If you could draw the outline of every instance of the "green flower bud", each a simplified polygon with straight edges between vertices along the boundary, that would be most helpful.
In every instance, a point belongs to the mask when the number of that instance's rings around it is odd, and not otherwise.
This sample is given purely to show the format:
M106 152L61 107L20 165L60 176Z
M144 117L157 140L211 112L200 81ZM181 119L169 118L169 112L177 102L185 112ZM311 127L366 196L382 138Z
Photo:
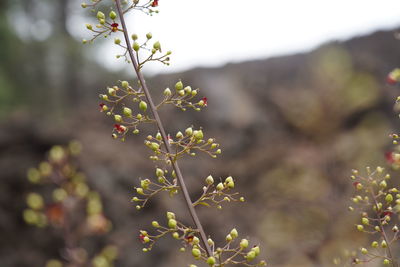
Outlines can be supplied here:
M193 131L191 127L190 127L185 130L185 134L188 136L192 136L193 135Z
M356 227L358 231L363 231L364 229L363 225L357 225Z
M172 51L166 51L168 52L165 54L170 55L172 54Z
M249 244L249 243L247 239L242 239L240 243L240 248L243 249L247 248Z
M362 224L367 225L369 225L369 221L368 218L363 217L361 220L362 222Z
M193 89L189 86L187 86L184 88L184 92L187 94L191 94L192 90Z
M207 242L209 246L213 246L214 244L214 242L210 237L207 241Z
M104 20L106 19L100 19L99 22L101 25L104 25L106 21ZM105 37L107 36L106 34Z
M86 24L86 28L89 30L92 30L93 28L94 27L90 24Z
M176 138L180 139L184 137L183 136L182 132L179 131L176 135Z
M116 94L116 90L113 88L108 88L108 94L111 96L115 96Z
M126 89L128 89L129 85L128 81L122 81L121 84L122 87Z
M115 20L117 16L117 14L113 11L112 10L109 14L110 19Z
M210 256L207 260L207 265L208 263L211 267L212 266L216 263L216 259L215 258L211 256L211 258Z
M158 151L159 147L159 144L154 142L151 142L150 144L150 148L154 151Z
M145 101L141 101L139 104L140 111L141 109L144 113L147 109L147 103Z
M381 247L383 248L387 248L387 244L385 240L384 239L381 243Z
M177 221L174 219L169 219L168 222L168 227L172 229L175 229L177 226Z
M179 239L180 238L179 233L175 232L172 234L172 235L174 239Z
M192 96L196 96L198 92L196 91L198 90L194 90L191 92Z
M374 241L371 243L371 247L376 248L379 246L379 245L377 241Z
M117 122L122 122L122 119L121 115L114 115L114 120Z
M235 228L231 230L230 234L232 237L234 239L238 237L238 230L237 232L236 228Z
M158 42L156 42L153 44L153 48L157 50L160 50L161 47L160 42L156 41Z
M216 188L218 191L222 191L224 189L224 185L221 183L219 183L216 187Z
M151 33L147 33L146 36L147 39L151 39L152 38L152 34Z
M118 38L115 38L114 41L115 44L119 45L121 42L122 41Z
M210 185L214 183L214 180L212 176L210 175L206 178L205 182L206 180L206 184Z
M183 83L180 81L175 84L175 88L178 92L179 91L183 89Z
M194 137L198 140L202 140L204 136L202 130L199 130L194 132Z
M162 140L162 137L159 131L156 135L156 139L160 141Z
M380 182L379 186L382 188L386 188L387 186L387 184L385 180L384 180Z
M149 179L144 179L146 180L141 180L141 187L144 189L148 189L148 188L150 184L150 183Z
M385 198L385 199L387 203L391 203L393 200L393 196L391 194L387 194Z
M164 176L164 171L162 169L158 168L156 170L156 175L157 177L161 177Z
M248 262L253 261L256 256L254 251L249 251L245 257Z
M54 200L54 201L59 202L63 201L68 195L66 191L65 190L61 188L58 188L53 191L52 196Z
M147 236L146 235L143 239L144 244L145 243L148 243L150 240L151 239Z
M192 242L194 245L198 245L200 242L199 238L195 236L194 235Z
M123 114L128 117L131 117L132 115L132 110L130 108L126 107L124 107L123 110Z
M361 248L361 253L365 255L368 254L368 250L365 248Z
M391 262L387 259L384 259L383 262L384 265L389 265L390 263Z
M254 251L256 256L258 256L260 252L260 250L259 246L256 246L254 247L250 250Z
M139 38L138 37L136 34L132 34L131 38L135 41Z
M86 3L82 3L81 6L82 8L86 8L87 6L87 4Z
M134 42L133 44L133 48L136 52L139 51L140 47L140 44L138 42Z
M233 236L232 238L231 234L228 234L226 237L226 241L229 242L233 240Z
M175 219L175 214L172 212L167 212L167 219Z
M168 97L169 95L170 97L172 93L170 89L168 88L167 87L164 91L164 95Z
M99 11L98 10L97 17L99 20L104 19L105 19L105 14L103 12Z
M200 258L201 254L200 250L197 248L193 248L192 251L192 255L195 256L193 257L197 259Z
M143 188L139 188L141 187L137 188L136 187L136 192L139 194L144 195L144 193Z
M27 205L31 208L35 210L39 210L43 208L44 204L44 200L43 200L42 196L36 193L29 193L27 197Z

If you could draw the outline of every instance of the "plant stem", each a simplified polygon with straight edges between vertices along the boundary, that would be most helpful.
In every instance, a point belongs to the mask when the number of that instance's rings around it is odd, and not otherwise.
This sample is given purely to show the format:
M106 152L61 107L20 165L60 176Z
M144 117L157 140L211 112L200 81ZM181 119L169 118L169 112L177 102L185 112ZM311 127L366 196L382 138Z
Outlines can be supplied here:
M120 0L115 0L116 5L120 19L123 30L124 36L131 61L133 65L136 74L139 80L148 102L152 113L156 121L157 125L162 137L162 139L168 153L168 156L172 164L172 166L175 172L182 190L189 212L200 234L201 239L206 251L208 256L212 255L211 249L208 244L206 235L191 200L180 169L177 162L172 157L172 153L165 130L155 105L153 101L145 80L143 75L140 69L132 48L128 32L124 18L124 14L122 10Z

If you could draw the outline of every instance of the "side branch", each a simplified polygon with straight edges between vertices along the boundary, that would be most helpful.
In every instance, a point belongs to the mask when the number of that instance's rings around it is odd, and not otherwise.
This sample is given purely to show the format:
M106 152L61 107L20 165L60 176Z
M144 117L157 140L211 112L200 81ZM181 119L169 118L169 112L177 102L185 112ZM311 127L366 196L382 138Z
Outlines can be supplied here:
M157 125L162 137L163 142L169 155L172 155L173 153L169 144L167 136L155 105L148 89L143 75L141 71L136 58L133 51L129 37L129 36L124 18L124 13L121 7L120 0L115 0L116 5L122 26L127 48L136 74L140 82L143 91L145 95L150 106L151 111L156 121ZM212 252L210 247L207 241L207 238L203 228L195 210L191 200L180 169L177 162L170 156L171 163L174 170L177 176L180 185L188 208L191 216L200 234L201 239L206 251L208 256L212 256Z

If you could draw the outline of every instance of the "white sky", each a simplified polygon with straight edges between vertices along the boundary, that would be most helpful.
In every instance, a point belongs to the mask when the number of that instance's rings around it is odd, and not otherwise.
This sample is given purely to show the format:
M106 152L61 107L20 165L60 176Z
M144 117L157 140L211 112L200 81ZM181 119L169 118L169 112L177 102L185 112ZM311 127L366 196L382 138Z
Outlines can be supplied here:
M128 16L127 20L130 31L144 37L147 32L152 32L154 41L159 40L164 50L172 50L171 66L167 67L159 63L152 63L146 68L151 73L180 71L197 66L218 66L230 62L235 62L253 59L259 59L308 50L324 42L336 39L343 40L358 35L366 34L378 29L391 29L400 25L400 0L337 0L333 1L313 0L213 0L159 0L159 14L151 17L139 12ZM114 57L118 50L110 49L110 45L104 45L99 52L102 58L106 57L108 66L114 69L129 68L121 59L117 61ZM112 43L109 39L107 43Z

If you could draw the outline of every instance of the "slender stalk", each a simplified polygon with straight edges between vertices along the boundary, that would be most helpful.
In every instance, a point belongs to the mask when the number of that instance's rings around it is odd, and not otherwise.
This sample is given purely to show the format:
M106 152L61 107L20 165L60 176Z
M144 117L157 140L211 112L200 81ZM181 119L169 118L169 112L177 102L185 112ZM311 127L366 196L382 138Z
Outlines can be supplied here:
M139 67L138 62L134 54L129 37L128 31L125 23L123 9L122 11L120 0L115 0L116 5L117 9L120 19L129 55L134 68L136 74L139 80L148 102L152 113L156 121L157 126L161 134L163 142L167 150L169 159L171 160L172 166L177 176L180 185L190 214L200 234L201 239L206 251L208 256L212 255L211 249L208 244L206 235L194 207L189 194L182 174L177 162L171 155L173 154L166 134L161 120L156 107L153 101L145 80L143 75Z

